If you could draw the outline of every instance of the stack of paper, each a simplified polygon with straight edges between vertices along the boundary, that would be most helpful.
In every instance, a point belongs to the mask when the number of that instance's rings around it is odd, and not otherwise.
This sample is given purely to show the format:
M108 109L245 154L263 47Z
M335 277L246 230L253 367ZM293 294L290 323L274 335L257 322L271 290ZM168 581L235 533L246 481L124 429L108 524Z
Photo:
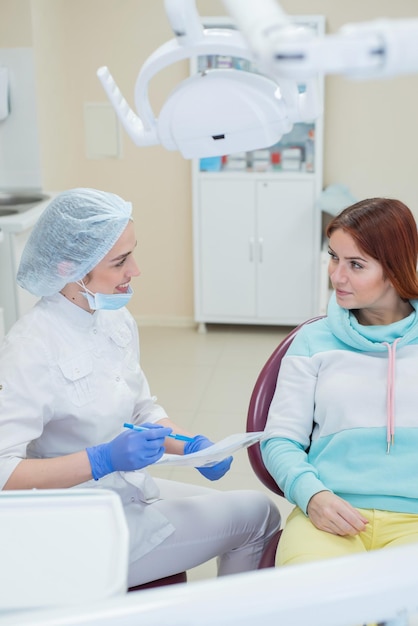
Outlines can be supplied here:
M229 436L207 448L187 455L165 454L155 464L201 467L207 467L213 465L226 458L238 450L246 448L263 439L268 435L263 431L261 432L251 432L234 434Z

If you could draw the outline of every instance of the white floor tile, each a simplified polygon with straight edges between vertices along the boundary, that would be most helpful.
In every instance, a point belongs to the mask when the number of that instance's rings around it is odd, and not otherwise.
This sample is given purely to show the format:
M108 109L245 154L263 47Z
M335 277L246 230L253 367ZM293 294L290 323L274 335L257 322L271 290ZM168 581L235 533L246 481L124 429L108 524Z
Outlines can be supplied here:
M161 363L151 363L148 367L143 366L152 392L158 399L158 403L162 405L170 415L174 410L196 411L199 407L203 396L213 375L213 368L208 365L202 365L168 364L163 362Z

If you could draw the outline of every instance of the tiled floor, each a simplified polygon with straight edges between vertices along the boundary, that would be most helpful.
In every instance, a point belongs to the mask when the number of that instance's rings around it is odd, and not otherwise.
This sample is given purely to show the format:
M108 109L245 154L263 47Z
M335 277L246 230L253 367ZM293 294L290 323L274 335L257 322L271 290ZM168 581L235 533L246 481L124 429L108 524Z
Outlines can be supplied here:
M158 401L166 410L169 417L194 433L204 434L213 440L218 440L230 434L245 431L246 417L250 396L260 370L276 346L291 329L287 327L228 326L208 325L206 333L202 334L193 328L140 327L141 361L153 394L158 397ZM156 476L228 490L252 488L267 491L254 474L245 450L237 453L230 471L217 484L209 483L194 468L182 467L152 468L151 473ZM217 575L214 560L189 572L189 580L197 580ZM284 520L293 507L282 498L268 492L278 505Z

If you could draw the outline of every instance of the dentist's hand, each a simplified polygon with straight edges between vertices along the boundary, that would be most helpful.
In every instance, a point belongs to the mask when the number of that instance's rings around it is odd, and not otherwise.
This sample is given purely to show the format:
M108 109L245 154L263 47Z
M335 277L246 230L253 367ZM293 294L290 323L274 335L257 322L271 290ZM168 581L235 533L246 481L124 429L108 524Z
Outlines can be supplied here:
M141 431L129 430L125 431L109 442L86 449L89 459L94 480L98 480L104 476L115 471L128 471L140 469L156 462L164 453L164 443L165 437L172 432L172 428L166 428L157 424L148 423L142 424L146 429Z
M209 467L197 467L198 471L207 479L213 481L220 479L230 468L233 458L232 456L229 457L214 465ZM185 455L210 447L213 443L207 438L201 435L197 435L189 442L185 445L184 450Z

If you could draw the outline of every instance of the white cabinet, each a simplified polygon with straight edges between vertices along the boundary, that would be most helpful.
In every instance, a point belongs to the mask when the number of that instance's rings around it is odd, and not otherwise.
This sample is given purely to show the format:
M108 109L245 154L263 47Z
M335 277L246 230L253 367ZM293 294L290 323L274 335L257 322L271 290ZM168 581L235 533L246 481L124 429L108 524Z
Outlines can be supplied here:
M323 133L322 118L310 122L295 124L291 132L283 137L279 143L266 149L219 158L197 160L193 161L193 219L195 320L202 325L206 323L229 323L283 325L296 325L319 313L320 306L321 244L321 216L315 205L322 188ZM212 56L198 58L192 71L226 66L249 71L238 59ZM319 16L301 16L296 20L320 34L324 31L324 19ZM214 18L213 26L222 26L222 20ZM319 81L322 98L323 83Z
M314 193L313 179L308 176L295 178L282 175L279 181L276 176L254 176L247 180L219 175L199 179L195 225L195 317L198 322L256 323L263 324L294 325L315 314L318 306L316 285L318 280L316 268L319 263L320 225L312 208Z

